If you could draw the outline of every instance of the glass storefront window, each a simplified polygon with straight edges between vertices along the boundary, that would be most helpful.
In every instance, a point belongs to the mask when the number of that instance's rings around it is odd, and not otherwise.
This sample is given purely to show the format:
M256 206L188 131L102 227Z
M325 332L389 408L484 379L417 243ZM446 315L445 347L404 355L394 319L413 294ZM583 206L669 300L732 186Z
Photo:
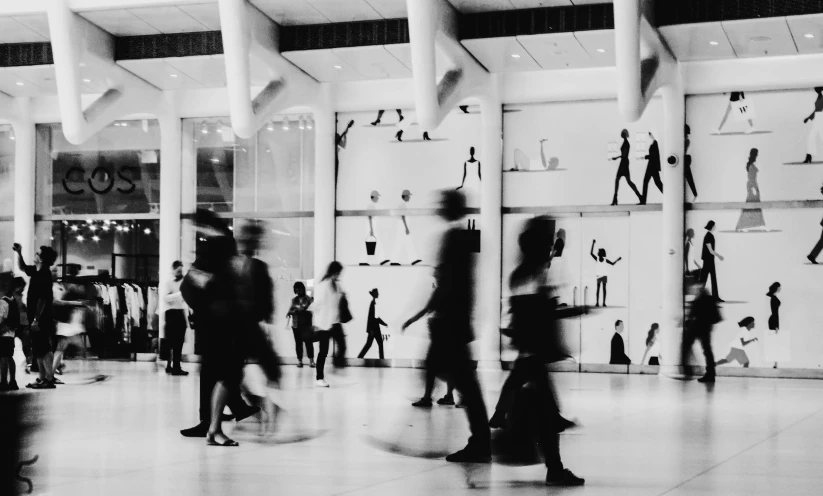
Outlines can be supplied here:
M315 136L311 116L282 116L260 130L253 138L246 140L237 138L228 124L229 119L192 119L184 121L184 133L192 138L196 163L197 190L196 201L197 207L224 213L238 213L312 211L314 199L314 142Z
M0 126L0 217L13 215L14 205L14 186L13 173L15 154L15 144L14 135L11 126Z
M60 124L37 125L37 144L36 157L37 177L36 214L49 215L147 213L159 213L160 128L156 120L136 121L118 121L100 131L92 138L80 145L72 145L65 138Z

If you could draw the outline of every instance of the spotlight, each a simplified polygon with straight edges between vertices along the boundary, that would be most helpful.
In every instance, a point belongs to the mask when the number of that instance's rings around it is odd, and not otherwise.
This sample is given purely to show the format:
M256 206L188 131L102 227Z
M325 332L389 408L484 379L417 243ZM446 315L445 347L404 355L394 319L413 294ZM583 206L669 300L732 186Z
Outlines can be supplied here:
M274 123L272 120L267 126L267 130L270 132L274 131Z
M145 228L144 230L144 234L148 235L151 234L151 229L149 228Z
M70 229L74 232L77 232L79 228L78 227L77 225L71 225Z
M288 131L290 130L289 121L288 117L285 117L283 120L283 129L284 131Z
M100 240L100 238L96 235L92 237L92 240L96 242L99 242Z
M103 231L107 232L111 229L107 226L103 226L102 229Z
M313 118L310 116L307 120L306 127L308 130L312 130L314 125Z
M203 122L201 126L201 133L204 134L208 134L209 132L208 127L206 122Z
M222 134L223 130L223 125L222 121L218 121L217 126L217 133L218 133Z
M77 237L76 235L76 240L79 242L83 242L84 240L83 236L82 235L78 235Z
M301 116L299 119L299 126L298 126L300 130L304 130L305 128L305 121L304 117Z

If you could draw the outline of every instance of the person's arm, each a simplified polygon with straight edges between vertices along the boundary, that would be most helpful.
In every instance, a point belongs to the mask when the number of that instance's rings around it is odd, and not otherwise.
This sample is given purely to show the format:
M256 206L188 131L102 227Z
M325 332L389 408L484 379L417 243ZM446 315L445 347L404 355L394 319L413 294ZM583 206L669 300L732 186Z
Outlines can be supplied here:
M708 251L714 256L715 256L721 260L722 262L724 259L724 257L714 250L713 246L710 244L708 244L707 247Z
M378 316L377 321L380 326L388 327L388 324L383 321L382 318L379 317Z
M368 216L369 227L370 231L370 236L373 237L374 237L374 232L373 221L372 216Z
M400 217L404 225L406 235L410 235L410 230L407 223L406 216L404 215Z
M482 165L480 161L478 161L478 166L477 164L478 170L478 178L482 181L481 165Z
M544 147L544 143L548 140L544 139L540 139L540 151L541 161L543 165L544 169L548 169L549 165L548 161L545 154Z
M14 243L13 247L13 251L17 253L17 262L19 270L25 274L30 277L36 272L36 267L26 265L22 253L22 248L20 244Z
M467 171L467 167L466 162L464 162L463 173L461 184L457 189L458 190L462 189L464 187Z
M622 257L620 257L614 261L606 260L607 262L608 263L613 266L617 264L618 262L622 260Z
M596 240L593 240L592 243L590 251L590 256L596 261L597 261L597 257L595 256L594 251Z
M758 341L758 337L757 339L756 337L748 341L745 341L744 338L741 337L740 341L743 346L747 346L747 345L752 343L753 342Z
M653 345L654 344L650 345L647 345L646 349L644 353L640 363L641 365L646 364L646 360L647 356Z

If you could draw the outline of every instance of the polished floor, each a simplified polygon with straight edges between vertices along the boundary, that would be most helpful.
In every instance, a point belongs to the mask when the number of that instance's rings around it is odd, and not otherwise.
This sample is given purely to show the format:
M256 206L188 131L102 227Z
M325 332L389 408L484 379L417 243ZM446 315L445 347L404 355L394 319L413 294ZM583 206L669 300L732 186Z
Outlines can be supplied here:
M275 393L284 408L276 432L261 436L257 420L226 424L228 432L242 444L237 448L206 447L204 440L182 438L177 430L193 424L197 417L197 376L169 377L153 364L104 362L84 364L73 361L65 382L78 381L83 373L100 372L113 375L110 381L94 385L65 385L54 391L27 392L38 399L29 416L42 424L28 436L26 456L39 455L39 462L23 471L35 483L34 494L67 496L226 495L256 494L377 496L486 494L491 495L573 494L578 495L823 495L823 381L738 378L721 378L713 388L656 376L555 373L566 416L577 418L583 427L562 436L561 447L565 465L587 480L586 487L569 489L547 488L542 483L545 472L540 466L516 467L493 465L487 468L449 464L436 456L464 445L468 432L463 410L446 407L418 410L408 405L422 390L420 370L348 368L343 376L327 374L331 389L315 389L312 368L286 367L282 390ZM481 371L488 404L493 404L504 374L499 371Z

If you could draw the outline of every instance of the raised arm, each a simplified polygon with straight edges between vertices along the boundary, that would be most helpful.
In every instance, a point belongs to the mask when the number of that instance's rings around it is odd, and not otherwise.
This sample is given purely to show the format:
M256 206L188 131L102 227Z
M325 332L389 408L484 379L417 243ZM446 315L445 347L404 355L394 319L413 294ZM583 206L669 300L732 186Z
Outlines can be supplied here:
M597 261L597 257L595 256L594 251L596 240L593 240L592 243L590 251L590 256L596 261Z
M622 257L620 257L614 261L606 260L607 262L608 263L613 266L617 264L618 262L622 260Z
M24 273L28 276L32 276L36 269L34 266L30 266L26 265L22 253L22 249L20 244L14 243L13 247L13 251L17 252L17 262L19 270Z

